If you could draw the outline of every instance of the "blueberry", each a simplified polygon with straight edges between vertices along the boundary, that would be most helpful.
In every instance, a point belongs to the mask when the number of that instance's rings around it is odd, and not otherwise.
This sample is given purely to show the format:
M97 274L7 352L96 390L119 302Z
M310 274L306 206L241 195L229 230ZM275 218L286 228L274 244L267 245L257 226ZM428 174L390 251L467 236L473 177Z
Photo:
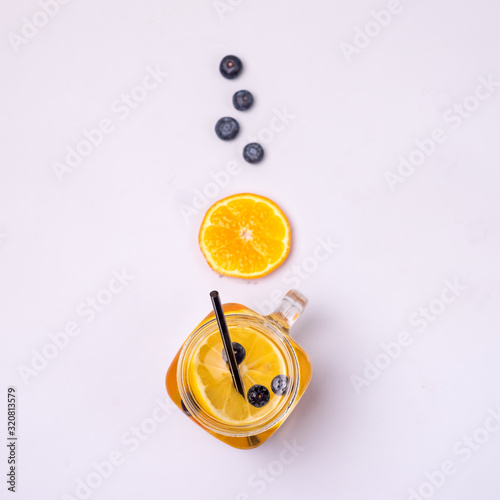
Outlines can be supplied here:
M252 164L259 163L263 159L264 155L264 151L261 145L257 143L251 143L246 145L243 151L243 156L246 161Z
M248 391L247 396L248 402L253 406L259 408L264 406L268 403L270 399L270 395L269 391L265 386L259 385L253 385Z
M219 70L223 77L229 79L233 79L237 77L241 72L243 68L243 64L239 58L233 55L228 55L223 58L220 64Z
M233 104L236 109L240 111L245 111L251 108L253 104L254 100L253 95L249 91L245 90L240 90L233 95Z
M271 388L274 393L279 396L283 396L287 391L289 386L289 379L287 376L283 375L280 374L273 378L273 379L271 383Z
M240 364L244 359L246 355L246 351L244 347L240 344L236 342L232 342L233 351L234 351L237 364ZM226 353L224 348L222 351L222 356L223 360L227 363L227 358Z
M219 119L215 126L215 130L218 137L223 140L231 140L235 138L238 134L239 130L239 125L237 121L233 118L229 117L226 117Z

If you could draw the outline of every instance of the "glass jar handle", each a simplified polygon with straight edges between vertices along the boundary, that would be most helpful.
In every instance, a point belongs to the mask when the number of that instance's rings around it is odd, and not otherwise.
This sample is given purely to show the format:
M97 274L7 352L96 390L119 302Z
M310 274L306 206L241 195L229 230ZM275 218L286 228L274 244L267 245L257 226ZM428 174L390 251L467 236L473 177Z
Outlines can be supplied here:
M287 330L291 327L303 311L307 303L306 297L296 290L292 289L286 294L273 312L266 317L277 323L283 328Z

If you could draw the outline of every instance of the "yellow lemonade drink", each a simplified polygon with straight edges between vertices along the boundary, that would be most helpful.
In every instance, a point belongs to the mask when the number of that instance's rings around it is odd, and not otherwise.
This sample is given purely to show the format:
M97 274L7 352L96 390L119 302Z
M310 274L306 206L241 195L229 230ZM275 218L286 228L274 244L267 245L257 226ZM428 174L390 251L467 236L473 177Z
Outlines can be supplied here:
M285 380L282 385L286 386L289 379L285 357L279 346L251 325L245 326L233 326L229 329L234 348L236 343L236 354L240 372L246 392L254 387L261 388L262 396L251 404L236 391L225 357L225 353L219 332L214 332L206 336L193 352L192 357L188 362L188 385L194 398L205 412L221 422L239 425L252 424L267 416L280 405L284 392L279 390L277 395L272 390L271 385L276 376L283 376L278 380Z
M285 310L280 311L280 307L270 316L262 316L241 304L227 304L223 307L245 393L245 398L235 388L214 314L210 314L188 338L174 359L167 373L167 389L171 398L186 414L207 431L219 439L234 447L248 449L260 445L279 428L295 406L305 390L311 378L311 363L305 352L288 334L289 326L296 318L305 304L305 299L293 290L304 302L300 304L293 302L295 309L285 301Z

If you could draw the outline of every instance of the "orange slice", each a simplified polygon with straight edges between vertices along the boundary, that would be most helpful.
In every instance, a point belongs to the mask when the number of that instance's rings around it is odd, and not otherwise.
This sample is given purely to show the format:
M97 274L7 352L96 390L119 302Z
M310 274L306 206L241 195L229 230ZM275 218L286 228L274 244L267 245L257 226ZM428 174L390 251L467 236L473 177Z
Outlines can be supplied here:
M217 273L228 276L249 279L259 278L266 275L283 263L289 253L291 241L291 232L289 223L283 212L273 201L258 195L245 193L227 197L215 203L207 212L202 223L199 236L200 247L208 263Z

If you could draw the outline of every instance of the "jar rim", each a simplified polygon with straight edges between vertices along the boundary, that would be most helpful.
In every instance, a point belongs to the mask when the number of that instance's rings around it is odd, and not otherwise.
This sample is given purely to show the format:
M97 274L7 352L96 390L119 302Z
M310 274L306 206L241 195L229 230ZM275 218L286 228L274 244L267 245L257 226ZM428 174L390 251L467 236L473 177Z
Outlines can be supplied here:
M188 338L181 349L177 369L177 382L181 398L188 411L195 420L209 430L218 434L235 437L242 437L255 435L264 432L275 425L289 414L296 400L300 381L299 363L293 346L278 326L265 318L261 317L238 313L230 313L225 315L228 327L244 324L250 326L271 339L280 349L284 356L291 385L283 401L269 413L253 422L239 425L226 423L208 414L198 403L189 390L189 385L187 380L189 353L207 336L218 330L217 322L215 318L206 322L193 332Z

